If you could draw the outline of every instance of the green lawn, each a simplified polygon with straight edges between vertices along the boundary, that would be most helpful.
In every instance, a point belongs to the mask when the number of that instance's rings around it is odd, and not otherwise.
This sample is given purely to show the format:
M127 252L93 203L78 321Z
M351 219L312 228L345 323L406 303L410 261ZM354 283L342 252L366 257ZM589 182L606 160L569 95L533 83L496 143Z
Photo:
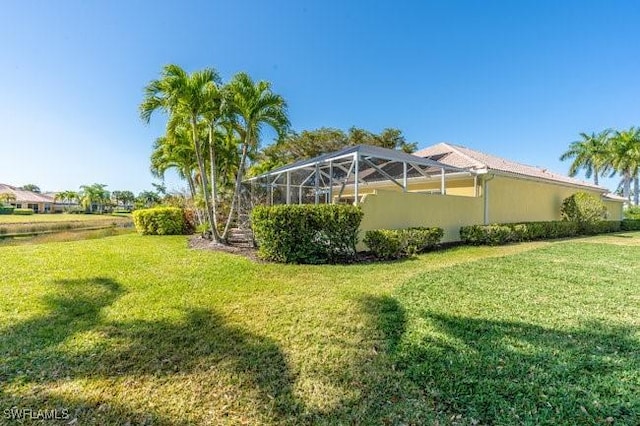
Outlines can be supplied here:
M640 424L640 232L559 242L522 244L503 247L466 247L431 253L403 262L338 266L302 266L258 264L233 255L186 249L185 237L142 237L132 234L93 240L0 248L0 408L66 408L79 424L365 424Z

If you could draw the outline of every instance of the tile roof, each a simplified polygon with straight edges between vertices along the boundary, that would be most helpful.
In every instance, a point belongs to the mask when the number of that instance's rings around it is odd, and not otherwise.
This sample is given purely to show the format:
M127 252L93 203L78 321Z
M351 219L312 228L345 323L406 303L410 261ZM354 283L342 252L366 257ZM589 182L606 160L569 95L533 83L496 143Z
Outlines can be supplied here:
M457 145L446 143L440 143L415 152L414 155L433 159L443 163L462 168L470 168L476 170L487 169L521 176L527 178L541 179L566 184L585 187L605 192L609 191L607 189L593 184L537 167L523 164L512 161Z
M40 194L33 192L20 189L20 188L0 183L0 193L9 193L13 194L16 198L16 203L53 203L53 197L45 194Z

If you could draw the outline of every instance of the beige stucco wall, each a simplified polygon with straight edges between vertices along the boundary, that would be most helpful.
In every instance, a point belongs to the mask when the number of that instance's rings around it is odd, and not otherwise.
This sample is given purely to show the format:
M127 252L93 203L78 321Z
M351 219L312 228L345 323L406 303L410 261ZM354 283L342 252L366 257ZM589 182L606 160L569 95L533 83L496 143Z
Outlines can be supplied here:
M495 176L485 183L488 196L488 223L507 223L531 221L542 221L561 220L560 208L564 199L577 192L586 192L600 198L602 194L598 191L550 183L541 182L506 176ZM621 203L612 202L604 202L607 207L609 220L621 220L622 208Z
M362 200L361 205L364 215L360 228L362 240L365 230L378 229L398 229L415 226L437 226L444 229L443 242L459 241L459 228L464 225L480 224L483 220L483 199L479 198L448 195L441 195L382 190L378 190L373 194L366 195Z
M364 231L372 229L399 229L414 226L438 226L443 228L445 232L443 242L459 241L459 230L462 225L485 224L485 196L474 197L467 195L474 193L473 179L468 179L465 191L464 186L465 180L460 182L458 196L448 186L447 195L428 194L416 192L403 192L392 187L374 190L362 197L361 205L364 215L360 228L360 239L364 238ZM506 176L495 176L485 183L486 187L477 189L480 195L485 189L488 196L488 214L487 223L504 223L561 220L560 209L563 200L576 192L585 191L598 197L602 196L598 191L543 182L539 182ZM605 200L609 220L621 220L623 214L621 201ZM432 182L428 182L418 188L428 189ZM366 248L361 242L358 248L362 250Z

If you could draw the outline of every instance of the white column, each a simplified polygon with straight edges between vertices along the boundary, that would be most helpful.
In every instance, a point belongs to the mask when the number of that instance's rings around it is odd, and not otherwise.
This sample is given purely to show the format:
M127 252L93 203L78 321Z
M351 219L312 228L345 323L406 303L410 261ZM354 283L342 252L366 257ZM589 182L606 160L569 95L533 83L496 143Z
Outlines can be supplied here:
M291 202L291 182L290 171L287 171L286 174L286 204L290 204Z
M359 205L359 155L357 151L354 155L354 163L355 161L354 170L354 176L355 178L354 183L354 187L355 205Z
M446 194L445 181L445 169L443 168L441 168L441 194L444 195Z
M403 184L404 192L407 192L408 187L407 170L407 163L405 162L403 162Z

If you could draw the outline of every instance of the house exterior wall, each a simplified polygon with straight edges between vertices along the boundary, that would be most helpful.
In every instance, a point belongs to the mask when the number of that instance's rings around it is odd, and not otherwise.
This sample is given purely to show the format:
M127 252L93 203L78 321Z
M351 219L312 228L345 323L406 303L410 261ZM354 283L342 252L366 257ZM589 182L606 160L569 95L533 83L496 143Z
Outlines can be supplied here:
M485 182L488 198L488 214L487 223L508 223L534 221L543 221L562 220L560 211L563 200L577 192L585 192L600 198L601 194L599 191L531 180L506 176L496 175ZM620 203L606 201L605 205L607 209L609 220L622 220L622 207Z
M416 226L437 226L444 229L443 242L460 241L459 230L461 226L485 223L485 196L476 197L452 195L452 191L447 191L447 195L406 192L389 187L386 189L379 189L365 195L360 204L364 214L360 229L360 239L364 238L364 232L373 229L398 229ZM488 223L506 223L561 220L560 209L564 199L577 192L583 191L600 198L600 192L586 188L581 188L504 176L488 177L486 184ZM608 220L623 220L622 201L604 200ZM469 182L468 192L474 191L472 178ZM364 245L361 241L358 246L358 250L366 250Z
M461 226L483 223L483 199L479 197L469 197L382 190L378 190L374 193L366 195L360 204L364 214L360 229L361 233L360 239L364 238L364 231L375 229L398 229L415 226L437 226L444 229L443 242L459 241L459 230ZM360 243L358 249L364 249L364 245Z
M462 179L458 178L454 179L445 180L445 192L449 195L473 197L476 196L476 190L474 186L474 179L471 177ZM428 180L422 178L418 179L412 179L408 181L408 192L439 192L441 188L441 182L439 178L433 178ZM360 196L374 193L379 190L402 192L402 188L389 181L384 181L367 184L360 184L358 190ZM353 189L353 185L348 185L343 192L343 197L353 197L354 193ZM339 187L334 187L334 197L338 197ZM481 192L481 186L478 184L478 196Z

